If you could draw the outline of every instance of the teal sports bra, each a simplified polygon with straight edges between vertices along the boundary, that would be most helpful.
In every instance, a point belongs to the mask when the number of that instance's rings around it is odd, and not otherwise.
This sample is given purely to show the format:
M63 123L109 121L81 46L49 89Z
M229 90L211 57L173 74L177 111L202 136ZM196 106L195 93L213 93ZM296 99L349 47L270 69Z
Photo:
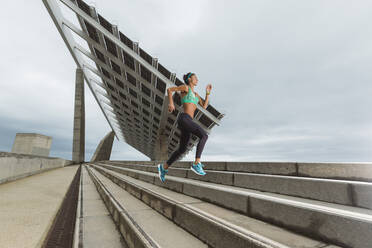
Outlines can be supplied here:
M181 104L189 102L194 103L196 106L199 101L199 99L192 91L190 86L187 94L188 95L186 95L182 98L181 99Z

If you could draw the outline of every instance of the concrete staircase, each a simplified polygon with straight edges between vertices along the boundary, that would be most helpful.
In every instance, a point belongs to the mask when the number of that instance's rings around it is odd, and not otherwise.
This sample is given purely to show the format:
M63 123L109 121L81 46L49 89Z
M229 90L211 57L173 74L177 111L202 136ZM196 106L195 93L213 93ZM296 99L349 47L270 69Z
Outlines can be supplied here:
M90 244L86 247L213 247L219 248L252 247L343 247L368 248L372 247L372 164L288 163L269 163L205 162L206 177L197 175L189 169L190 162L176 162L170 168L164 184L160 181L157 174L157 162L101 161L82 165L82 191L79 204L80 224L76 226L81 241L74 243ZM101 211L102 216L94 215L89 221L88 204L92 206L91 211ZM102 239L113 243L103 246ZM100 218L105 218L104 225ZM90 194L86 193L88 185Z

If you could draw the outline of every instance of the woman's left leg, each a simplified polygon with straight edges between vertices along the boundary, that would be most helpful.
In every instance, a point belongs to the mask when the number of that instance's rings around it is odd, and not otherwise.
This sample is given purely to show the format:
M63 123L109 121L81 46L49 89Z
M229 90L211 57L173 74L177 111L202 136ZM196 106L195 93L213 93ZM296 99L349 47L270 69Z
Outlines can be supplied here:
M169 158L164 165L164 169L167 169L173 162L177 160L179 156L185 152L187 148L187 145L191 137L191 133L189 131L182 128L180 128L181 130L181 134L179 146L177 150L175 150Z
M203 151L205 145L208 138L208 135L204 129L200 127L197 123L193 123L196 124L193 126L195 126L192 132L194 134L199 137L199 141L197 146L195 158L195 164L199 163L201 158L201 155Z

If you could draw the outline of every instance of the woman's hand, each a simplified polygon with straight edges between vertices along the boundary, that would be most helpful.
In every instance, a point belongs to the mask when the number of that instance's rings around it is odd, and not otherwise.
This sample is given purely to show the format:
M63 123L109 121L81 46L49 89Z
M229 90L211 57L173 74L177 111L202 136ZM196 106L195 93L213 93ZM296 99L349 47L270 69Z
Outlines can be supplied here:
M170 113L174 111L175 109L175 108L174 104L170 103L169 102L168 108L168 112L170 112Z
M209 91L209 94L212 88L212 85L210 84L208 84L206 88L206 92L208 93Z

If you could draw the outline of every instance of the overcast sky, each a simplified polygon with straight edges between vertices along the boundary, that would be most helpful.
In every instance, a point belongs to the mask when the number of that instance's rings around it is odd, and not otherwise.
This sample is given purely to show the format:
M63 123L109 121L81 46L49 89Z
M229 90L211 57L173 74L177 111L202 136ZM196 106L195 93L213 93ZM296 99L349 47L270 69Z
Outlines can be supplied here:
M189 0L185 1L169 0L99 0L87 2L95 4L97 11L110 21L118 24L120 30L151 55L158 58L165 67L176 73L179 78L188 71L195 72L200 80L195 90L204 97L206 84L213 84L209 102L227 116L222 119L221 125L213 128L202 154L202 161L214 160L233 161L288 161L363 162L372 161L372 1L328 0L231 0ZM0 18L1 37L0 124L0 151L11 151L16 132L35 132L53 137L50 156L72 159L73 108L75 71L76 65L41 0L22 0L3 2ZM85 160L89 161L99 141L110 131L110 127L86 84L86 153ZM134 148L115 138L111 160L150 160ZM192 160L195 155L195 148L183 159Z

